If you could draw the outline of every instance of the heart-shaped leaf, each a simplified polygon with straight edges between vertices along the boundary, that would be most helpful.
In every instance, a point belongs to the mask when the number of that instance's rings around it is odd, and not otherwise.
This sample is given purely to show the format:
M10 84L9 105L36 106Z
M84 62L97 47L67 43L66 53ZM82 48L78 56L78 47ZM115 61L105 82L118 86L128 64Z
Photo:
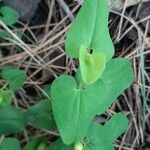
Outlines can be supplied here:
M85 45L86 47L91 48L95 51L97 51L103 53L106 57L108 62L108 60L113 57L114 52L114 48L109 34L108 25L108 19L109 11L108 4L107 0L85 0L85 1L76 18L73 22L70 29L67 34L67 37L65 43L65 48L67 53L70 57L77 58L79 57L79 53L80 47L81 45Z
M0 145L0 150L11 150L12 149L17 150L21 150L20 143L18 142L19 141L13 138L5 138Z
M7 25L11 25L15 24L18 20L19 19L19 15L17 11L9 7L3 6L4 7L0 7L0 20L1 20Z
M1 75L5 80L9 81L9 84L11 89L16 91L17 90L22 86L27 79L26 73L22 70L16 69L9 66L7 66L2 70Z
M50 100L43 100L41 101L28 109L27 114L27 121L31 123L34 126L38 128L42 128L43 130L43 128L48 130L50 129L54 129L56 127L54 119L53 120L51 105Z
M98 93L103 90L106 91L104 83L100 80L94 84L91 84L86 90L80 89L78 89L78 86L74 78L70 76L60 76L52 83L51 92L52 102L52 106L54 114L55 120L64 143L69 144L73 142L79 142L85 135L89 126L91 121L98 112L100 107L101 102Z
M61 135L62 139L65 144L70 144L74 142L77 143L83 139L91 122L95 115L104 113L107 109L116 99L119 94L130 85L133 79L132 69L128 60L124 59L112 59L106 64L106 68L101 77L101 78L94 83L87 86L86 89L78 88L80 87L72 76L62 76L57 78L52 84L51 88L52 106L53 111L56 123L59 131Z
M105 150L114 150L113 143L123 132L125 132L128 126L128 121L126 117L123 114L119 113L118 113L109 120L104 126L98 123L92 123L89 129L86 137L89 142L85 147L84 150L100 150L98 149Z
M14 108L9 106L10 107L4 107L0 108L0 135L3 134L8 134L17 133L23 130L26 124L27 124L26 119L26 115L22 112L17 109Z
M0 107L4 107L10 105L12 100L12 95L11 91L7 90L0 89Z
M88 51L87 53L87 48L85 46L81 46L80 50L79 59L81 72L82 78L84 82L84 83L89 84L93 83L94 82L100 77L104 70L106 63L106 59L105 55L99 52L93 52L91 55Z

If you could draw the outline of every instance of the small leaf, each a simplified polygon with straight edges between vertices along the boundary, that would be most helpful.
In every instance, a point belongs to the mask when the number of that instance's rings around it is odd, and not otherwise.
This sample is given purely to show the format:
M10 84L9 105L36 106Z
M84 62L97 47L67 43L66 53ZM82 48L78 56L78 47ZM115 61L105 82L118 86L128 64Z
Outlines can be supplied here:
M16 109L12 107L2 107L4 108L0 108L0 134L7 134L5 135L9 134L21 132L25 127L26 123L26 118L25 114L17 109Z
M60 138L59 139L49 146L48 146L46 150L74 150L74 146L73 145L69 145L69 146L64 144Z
M27 112L27 121L31 123L34 126L38 128L47 129L47 130L56 128L55 122L52 115L51 105L50 100L43 100L31 107L30 106Z
M111 40L109 33L108 24L108 19L109 11L108 4L107 0L85 0L85 1L76 18L73 22L69 31L68 31L65 43L65 47L66 51L69 56L69 57L78 58L79 56L80 45L84 45L88 48L92 48L94 51L95 52L100 52L104 54L106 56L107 60L111 59L114 53L114 47Z
M13 67L8 66L4 68L1 73L2 78L4 78L4 79L9 81L10 88L15 91L18 90L19 90L19 89L24 83L27 79L26 73L22 70L11 68Z
M100 77L104 70L106 63L106 59L105 55L99 52L94 52L91 54L87 52L87 48L85 46L81 46L80 51L79 59L81 72L83 81L85 82L83 83L90 84L94 82Z
M7 25L12 25L16 23L19 19L19 15L17 11L9 7L3 6L4 7L0 7L0 20L1 20Z
M126 130L128 125L128 121L126 117L123 114L119 113L118 113L109 120L106 124L107 125L102 126L101 124L94 122L96 123L92 123L89 129L86 137L88 142L89 143L85 146L85 150L100 150L98 149L105 150L114 150L113 146L113 142Z
M10 149L17 150L21 150L20 143L18 142L19 141L13 138L5 138L0 145L0 150L12 150Z
M2 107L9 106L11 103L12 99L12 95L11 91L7 90L0 89L0 107Z
M44 142L42 138L35 138L31 140L24 146L23 150L38 150L38 147ZM44 148L44 150L45 150L45 149Z

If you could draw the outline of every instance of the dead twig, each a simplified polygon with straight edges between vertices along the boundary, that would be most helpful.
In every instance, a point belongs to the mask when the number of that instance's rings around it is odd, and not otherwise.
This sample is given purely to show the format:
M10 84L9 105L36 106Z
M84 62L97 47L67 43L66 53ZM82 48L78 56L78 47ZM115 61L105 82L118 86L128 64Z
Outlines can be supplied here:
M75 19L74 18L74 17L70 9L64 1L65 0L57 0L57 1L62 8L63 8L64 12L68 15L71 20Z

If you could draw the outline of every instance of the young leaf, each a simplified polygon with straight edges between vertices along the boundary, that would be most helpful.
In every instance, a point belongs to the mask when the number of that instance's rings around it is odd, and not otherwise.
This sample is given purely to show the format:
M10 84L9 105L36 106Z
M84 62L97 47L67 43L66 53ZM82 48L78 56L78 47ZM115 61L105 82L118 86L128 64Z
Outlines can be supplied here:
M59 77L53 82L51 87L52 107L55 119L57 126L62 138L63 142L68 145L74 142L77 143L83 139L91 122L95 115L104 113L107 109L116 99L131 83L133 79L132 69L128 60L124 59L113 59L107 63L106 68L100 79L94 83L87 86L86 89L78 89L78 85L80 87L74 79L73 77L67 76L63 76Z
M127 129L128 125L128 121L126 117L123 114L119 113L114 116L103 126L98 123L92 123L89 129L86 137L88 142L88 144L86 145L84 150L100 150L98 149L105 150L114 150L113 146L113 142Z
M111 59L114 53L114 48L109 34L108 25L108 19L109 11L108 4L107 0L86 0L83 5L78 14L76 18L73 22L69 31L67 34L66 40L65 43L65 47L66 51L69 56L69 57L78 58L79 56L80 45L84 45L88 48L92 48L95 51L103 53L106 56L107 60Z
M26 124L26 118L25 114L17 109L16 109L12 107L2 107L4 108L0 108L0 135L3 134L8 134L17 133L23 130Z
M0 20L1 20L7 25L12 25L16 23L19 19L19 15L17 11L9 7L3 6L4 7L0 7Z
M58 140L46 148L46 150L74 150L74 148L73 144L68 146L69 145L65 145L60 138Z
M29 142L24 146L23 150L38 150L39 146L45 142L43 140L42 138L35 138L29 141ZM43 150L45 150L45 148ZM42 150L42 149L41 149Z
M100 102L101 97L97 93L104 90L106 92L104 83L100 80L94 84L90 84L86 90L81 89L77 89L77 84L73 77L69 76L60 76L53 82L51 87L52 107L56 123L60 133L62 137L63 142L68 145L74 142L76 143L83 139L86 133L91 121L98 112L101 107L101 100Z
M34 126L38 128L47 129L47 130L56 128L55 122L52 115L52 112L50 100L43 100L31 107L30 106L27 112L27 121L31 123Z
M11 91L7 90L0 89L0 107L2 107L9 106L11 103L12 99L12 95Z
M1 73L2 78L4 78L4 79L9 81L10 88L15 91L19 89L24 83L27 79L26 73L22 70L12 68L12 67L7 66L7 67L4 68Z
M106 63L106 59L105 55L99 52L94 52L91 54L87 52L87 48L85 46L81 46L79 54L80 69L81 69L82 78L84 82L84 83L89 84L93 83L94 82L100 77L104 70Z
M0 145L0 150L12 150L10 149L17 150L21 150L20 143L18 142L19 141L13 138L5 138Z

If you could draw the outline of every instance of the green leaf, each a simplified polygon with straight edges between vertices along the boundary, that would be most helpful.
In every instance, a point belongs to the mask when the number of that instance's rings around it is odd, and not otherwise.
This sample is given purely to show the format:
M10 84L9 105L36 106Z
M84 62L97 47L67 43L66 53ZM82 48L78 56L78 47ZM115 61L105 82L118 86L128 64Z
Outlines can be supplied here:
M0 108L0 135L3 134L7 134L5 135L9 134L21 132L25 127L26 123L26 118L25 114L17 109L16 109L12 107L2 107L4 108Z
M44 142L42 138L35 138L31 140L24 146L23 150L39 150L37 149L41 147L39 147L42 143L43 145L43 141ZM44 148L43 150L45 150ZM41 148L41 150L42 150L42 149Z
M103 93L105 98L103 100L101 104L101 108L99 112L100 114L107 110L107 109L125 89L129 87L133 80L133 72L131 66L131 64L128 59L120 58L116 58L118 59L111 59L106 65L106 67L101 77L99 78L105 83L106 87L106 92L102 92L101 91L101 95Z
M53 82L51 87L52 107L56 123L61 136L64 143L69 145L74 142L77 143L83 139L91 122L95 115L104 113L107 109L125 89L132 83L133 77L132 70L129 61L125 59L112 59L106 64L106 68L103 73L100 79L94 83L89 85L84 89L78 87L80 87L74 79L73 77L69 76L60 76Z
M103 82L100 80L94 84L90 84L86 90L80 89L78 89L78 86L76 82L73 77L69 76L60 76L53 82L51 88L52 106L55 120L60 133L62 137L63 142L68 145L74 142L78 142L83 139L86 133L91 121L94 117L99 111L101 102L100 100L101 96L98 95L99 92L105 90L105 86Z
M107 0L86 0L83 5L78 14L76 18L73 22L69 31L68 31L66 39L65 44L66 51L69 56L74 58L78 58L79 57L79 53L80 47L81 45L85 45L85 46L90 49L91 47L94 51L103 53L106 56L107 60L111 59L114 54L114 48L109 34L108 25L108 19L109 11L108 4Z
M0 107L2 107L9 106L11 103L12 99L12 95L11 91L7 90L0 89Z
M4 79L9 81L10 88L15 91L18 90L19 90L19 89L24 83L27 79L26 73L22 70L11 68L13 67L7 66L4 68L3 69L1 73L2 78L4 78Z
M64 144L60 138L59 139L49 146L48 146L46 150L74 150L74 146L73 145L69 145L69 146Z
M17 150L21 150L20 143L18 142L19 141L13 138L5 138L0 145L0 150L11 150L12 149Z
M80 51L79 59L81 71L83 81L85 82L83 83L90 84L94 82L100 77L104 70L106 63L106 59L105 55L99 52L95 52L91 54L87 52L87 48L85 46L81 46Z
M100 150L98 149L105 150L114 150L113 146L113 142L124 132L125 132L128 126L128 121L126 117L123 114L119 113L118 113L109 120L104 126L98 123L92 123L89 129L86 137L88 142L84 149L87 150Z
M56 128L55 122L52 115L52 112L50 100L43 100L41 101L28 109L27 112L27 121L31 123L34 126L38 128L47 129L47 130Z
M16 23L19 19L19 15L17 11L9 7L3 6L4 7L0 7L0 20L1 20L7 25L12 25Z

